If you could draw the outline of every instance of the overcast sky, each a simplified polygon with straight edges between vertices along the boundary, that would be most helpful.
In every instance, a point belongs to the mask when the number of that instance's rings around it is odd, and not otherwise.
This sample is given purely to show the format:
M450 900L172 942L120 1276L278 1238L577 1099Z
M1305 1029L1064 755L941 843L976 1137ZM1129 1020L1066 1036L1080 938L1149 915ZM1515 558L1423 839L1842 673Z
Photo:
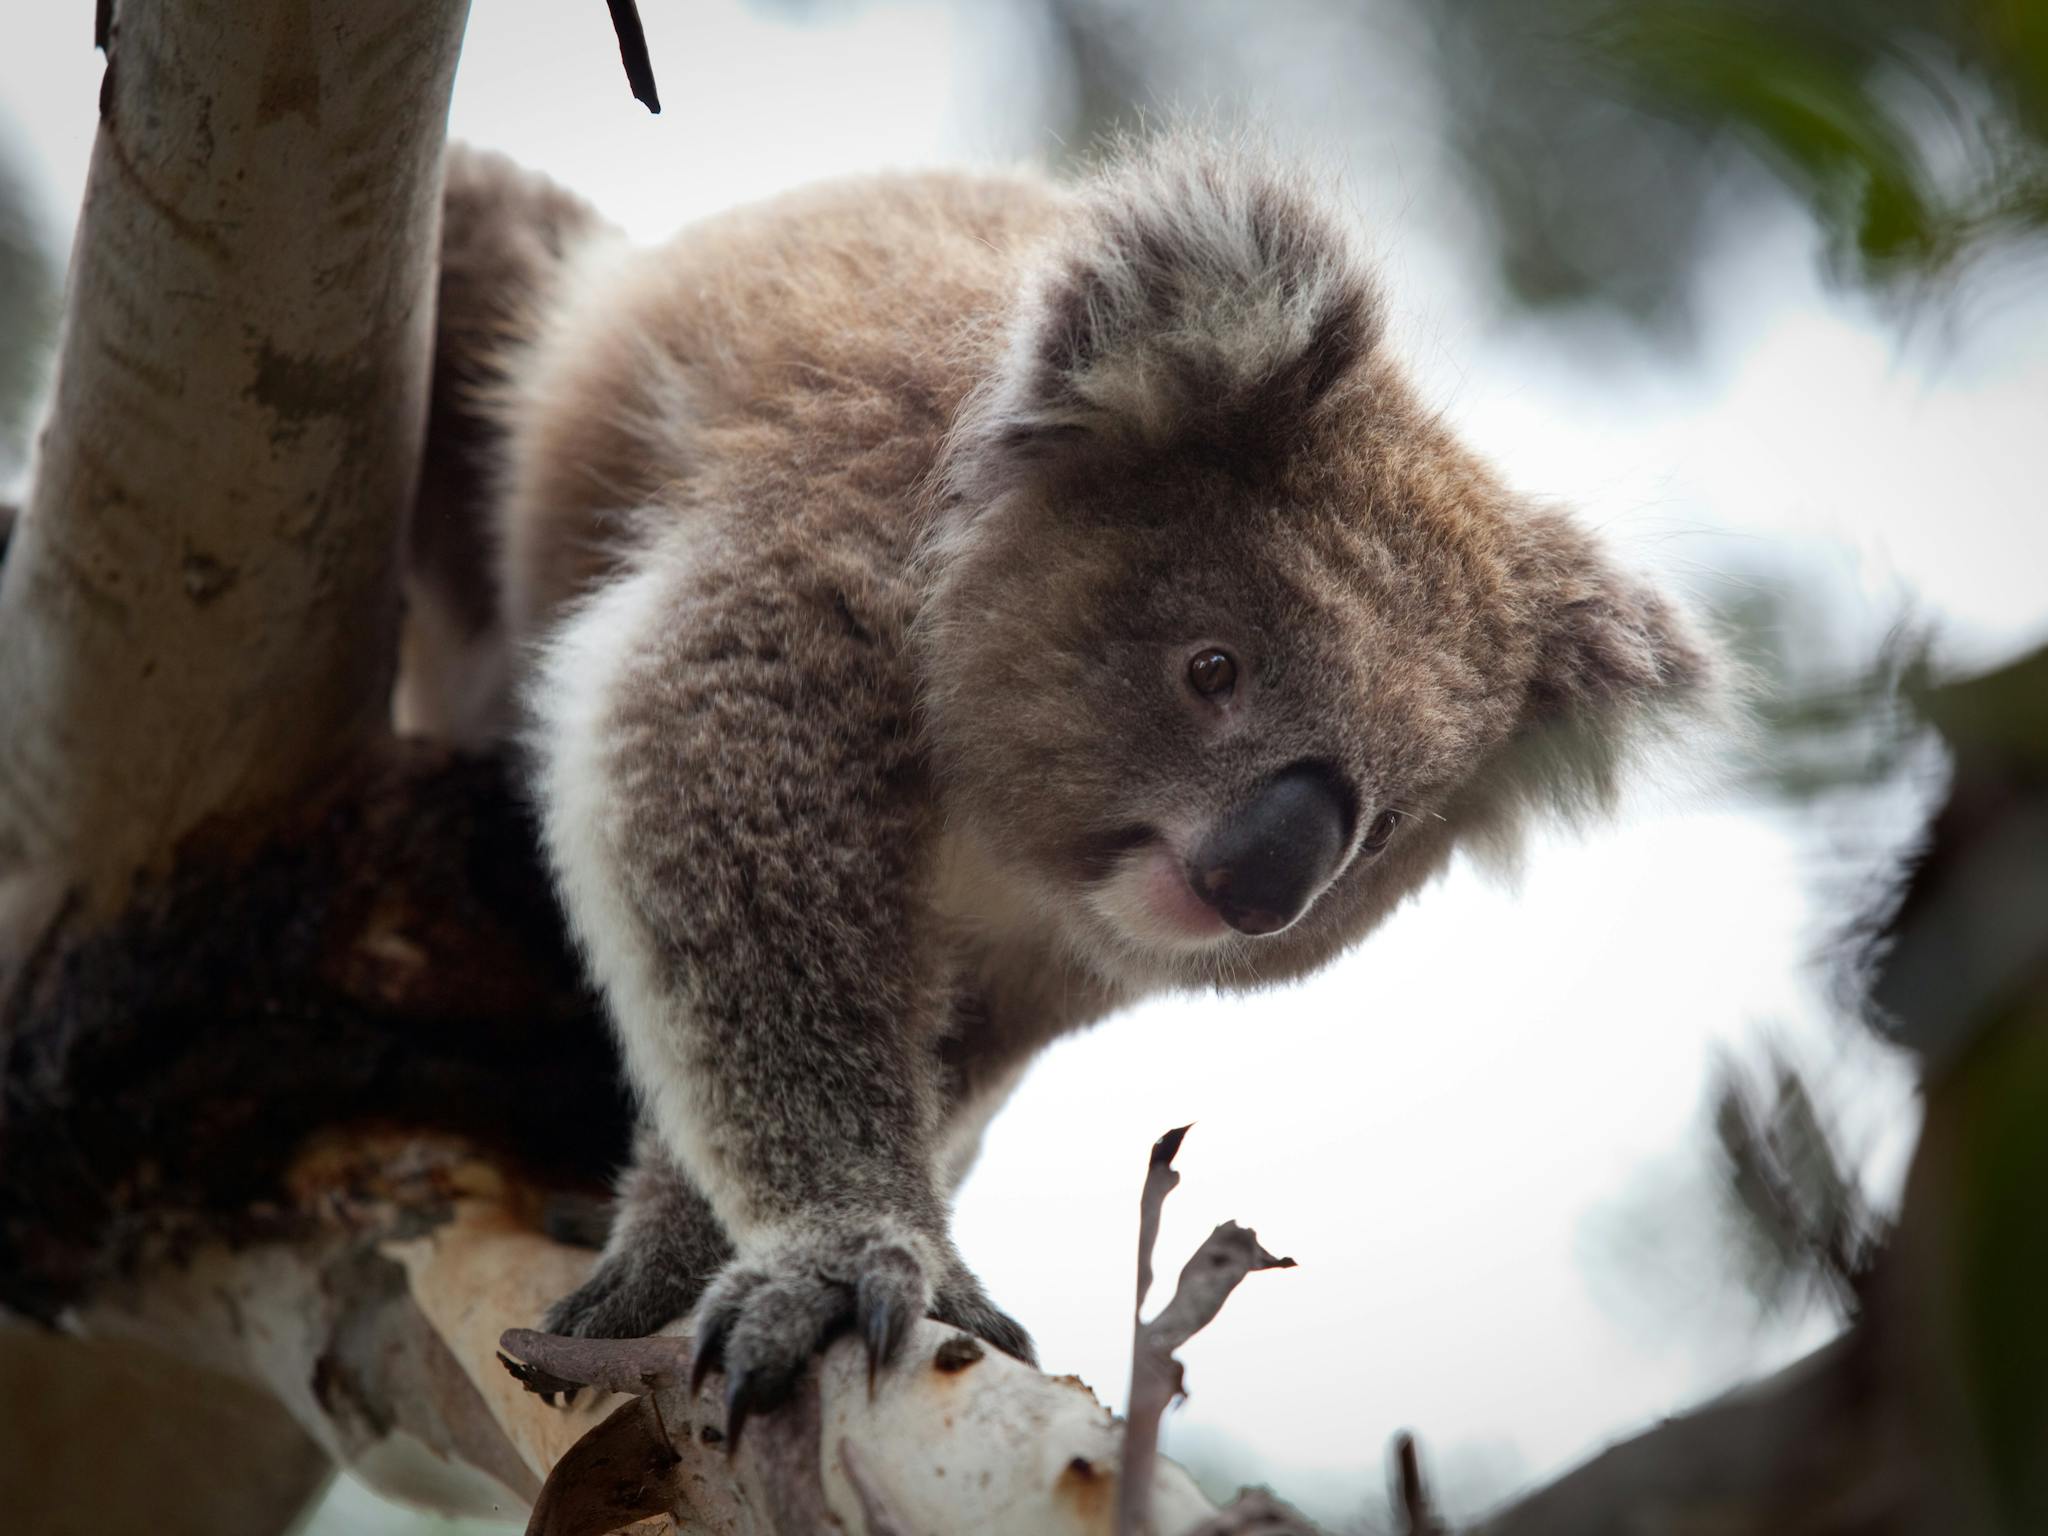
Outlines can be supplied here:
M995 1295L1035 1332L1044 1363L1121 1402L1136 1192L1148 1145L1166 1127L1195 1120L1160 1242L1166 1276L1217 1220L1239 1218L1302 1267L1253 1277L1186 1354L1190 1391L1169 1446L1234 1465L1333 1515L1379 1480L1386 1437L1412 1426L1453 1480L1481 1490L1549 1474L1621 1434L1817 1341L1819 1318L1755 1321L1714 1241L1700 1108L1717 1050L1753 1057L1764 1033L1814 1067L1878 1189L1895 1186L1914 1126L1899 1066L1833 1018L1811 960L1841 914L1825 876L1904 837L1921 790L1885 793L1846 853L1812 823L1727 794L1653 793L1594 836L1541 838L1513 886L1461 865L1341 964L1309 984L1250 998L1161 1000L1052 1051L995 1127L957 1216L961 1243ZM1814 634L1851 659L1906 615L1935 624L1951 663L1983 663L2048 632L2042 409L2048 402L2048 302L2011 299L1929 336L1822 288L1813 234L1791 213L1746 225L1710 269L1700 352L1678 361L1613 336L1516 320L1480 293L1469 235L1396 34L1347 51L1289 30L1308 16L1277 4L1229 50L1191 66L1203 99L1266 122L1343 168L1387 267L1399 331L1428 390L1520 486L1571 501L1633 554L1696 586L1720 572L1795 566L1815 583ZM1044 156L1058 93L1029 10L968 3L749 11L728 0L644 5L666 111L653 120L629 99L600 7L478 0L455 98L454 132L545 168L648 239L707 211L813 177L879 167ZM0 48L0 108L63 226L83 184L99 72L87 6L19 5Z

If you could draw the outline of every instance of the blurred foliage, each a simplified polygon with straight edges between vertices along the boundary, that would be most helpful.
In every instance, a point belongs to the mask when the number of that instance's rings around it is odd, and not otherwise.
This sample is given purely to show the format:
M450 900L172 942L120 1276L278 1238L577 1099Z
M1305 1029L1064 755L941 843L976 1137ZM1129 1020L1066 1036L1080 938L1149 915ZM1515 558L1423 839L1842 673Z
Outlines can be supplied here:
M1713 126L1740 130L1804 197L1829 232L1844 266L1875 279L1902 270L1934 270L2002 231L2048 225L2048 11L2036 0L1856 0L1849 2L1634 0L1614 10L1588 36L1644 100Z
M1765 166L1806 205L1825 233L1836 276L1884 288L1953 274L1963 260L2048 229L2048 0L1470 0L1409 0L1437 32L1451 136L1495 221L1503 279L1530 304L1595 300L1650 318L1683 313L1686 280L1705 237L1744 192L1745 164Z
M2048 998L2048 649L2039 649L1981 676L1911 689L1913 709L1940 731L1952 761L1949 789L1899 900L1878 915L1870 934L1871 960L1879 972L1873 998L1880 1026L1937 1074L1970 1050L1990 1019L2010 1011L2018 1000ZM2048 1119L2040 1130L2048 1146Z
M1949 792L1901 896L1877 935L1879 974L1872 998L1890 1035L1919 1055L1927 1084L1927 1119L1895 1245L1929 1312L1929 1336L1951 1364L1957 1423L1972 1441L2006 1530L2048 1530L2048 1325L2039 1302L2048 1284L2048 1096L2048 649L2038 649L1984 675L1914 691L1913 704L1941 733L1953 763Z
M1823 232L1835 277L1894 293L1952 280L1968 259L2048 233L2048 0L1374 0L1360 16L1364 34L1404 40L1419 32L1443 105L1441 129L1494 233L1497 267L1504 289L1527 306L1600 305L1672 329L1689 319L1691 276L1712 242L1780 186L1809 211ZM1142 0L1042 0L1075 97L1070 132L1075 143L1151 104L1179 99L1174 59L1225 47L1247 12ZM1332 12L1359 11L1360 0L1322 0Z
M1883 1226L1823 1122L1815 1097L1798 1071L1781 1058L1769 1062L1769 1085L1729 1061L1723 1064L1714 1098L1713 1123L1748 1287L1765 1307L1778 1310L1816 1293L1845 1321L1861 1311L1861 1291L1883 1240Z
M1435 35L1437 80L1446 100L1443 131L1493 229L1499 276L1509 295L1532 308L1595 301L1643 320L1679 317L1691 265L1740 165L1693 122L1638 110L1595 39L1595 25L1609 14L1604 0L1532 5L1523 0L1406 0Z

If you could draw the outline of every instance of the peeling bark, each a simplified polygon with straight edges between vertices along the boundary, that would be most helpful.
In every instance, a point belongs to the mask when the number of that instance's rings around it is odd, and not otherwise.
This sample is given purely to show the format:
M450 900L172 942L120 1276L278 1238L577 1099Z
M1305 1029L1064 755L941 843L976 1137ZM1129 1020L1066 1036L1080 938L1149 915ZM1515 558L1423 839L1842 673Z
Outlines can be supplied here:
M289 1173L309 1142L373 1123L460 1136L492 1151L547 1196L600 1195L625 1153L631 1118L609 1032L563 936L525 813L499 763L416 746L366 762L254 856L233 863L192 849L168 878L145 880L112 925L65 925L45 938L0 1010L0 1306L48 1322L146 1261L151 1248L188 1232L248 1241L289 1239L298 1219Z

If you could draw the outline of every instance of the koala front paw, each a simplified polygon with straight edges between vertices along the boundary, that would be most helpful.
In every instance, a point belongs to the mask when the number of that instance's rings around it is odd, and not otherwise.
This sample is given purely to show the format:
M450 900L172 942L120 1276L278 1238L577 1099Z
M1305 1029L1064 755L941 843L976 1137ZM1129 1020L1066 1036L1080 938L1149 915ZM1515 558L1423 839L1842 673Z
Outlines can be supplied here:
M550 1307L541 1326L545 1332L585 1338L623 1339L644 1337L687 1314L703 1292L704 1282L696 1272L669 1262L660 1250L630 1249L603 1258L585 1283Z
M806 1232L728 1268L713 1281L698 1308L691 1374L692 1393L714 1369L725 1373L726 1441L734 1449L748 1416L786 1401L812 1357L848 1328L858 1329L866 1349L871 1388L877 1371L892 1362L914 1321L927 1314L982 1335L999 1348L1029 1359L1030 1342L1015 1322L990 1305L971 1275L939 1244L888 1224L865 1228Z
M643 1129L611 1216L611 1231L602 1257L586 1282L549 1309L541 1325L546 1332L584 1338L634 1338L646 1336L689 1314L709 1281L729 1260L732 1248L708 1203L652 1133Z

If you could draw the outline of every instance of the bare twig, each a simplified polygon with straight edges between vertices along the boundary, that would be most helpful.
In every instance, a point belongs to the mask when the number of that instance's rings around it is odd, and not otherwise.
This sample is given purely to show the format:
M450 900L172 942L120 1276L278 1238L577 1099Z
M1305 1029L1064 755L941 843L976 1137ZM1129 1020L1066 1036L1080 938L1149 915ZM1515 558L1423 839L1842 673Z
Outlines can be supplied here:
M1403 1536L1447 1536L1448 1529L1435 1513L1421 1470L1417 1444L1412 1434L1405 1431L1396 1435L1394 1442L1394 1475L1393 1504L1403 1519Z
M581 1339L521 1328L508 1330L501 1336L499 1359L513 1376L532 1390L547 1393L582 1387L634 1395L659 1391L688 1382L691 1343L684 1337L658 1336L625 1340Z
M1225 1300L1246 1274L1260 1270L1296 1267L1294 1258L1273 1255L1261 1246L1254 1231L1227 1220L1215 1229L1182 1269L1174 1298L1141 1332L1146 1343L1153 1351L1176 1349L1213 1320Z
M644 30L635 0L606 0L619 44L622 60L634 97L645 105L652 114L659 114L661 108Z
M1148 1325L1140 1314L1152 1277L1152 1254L1165 1197L1179 1184L1179 1174L1170 1167L1189 1127L1167 1131L1154 1145L1142 1196L1137 1291L1139 1312L1134 1315L1133 1363L1124 1442L1123 1476L1118 1489L1117 1526L1118 1536L1142 1536L1151 1529L1151 1469L1156 1458L1160 1423L1166 1409L1183 1391L1183 1369L1172 1353L1213 1319L1243 1276L1255 1270L1293 1267L1295 1260L1272 1255L1260 1245L1254 1232L1233 1222L1219 1224L1182 1269L1173 1298Z
M1180 1175L1171 1165L1191 1125L1171 1129L1158 1139L1151 1150L1146 1178L1141 1195L1141 1210L1136 1273L1136 1295L1134 1305L1134 1327L1153 1282L1153 1254L1165 1198L1179 1185Z

